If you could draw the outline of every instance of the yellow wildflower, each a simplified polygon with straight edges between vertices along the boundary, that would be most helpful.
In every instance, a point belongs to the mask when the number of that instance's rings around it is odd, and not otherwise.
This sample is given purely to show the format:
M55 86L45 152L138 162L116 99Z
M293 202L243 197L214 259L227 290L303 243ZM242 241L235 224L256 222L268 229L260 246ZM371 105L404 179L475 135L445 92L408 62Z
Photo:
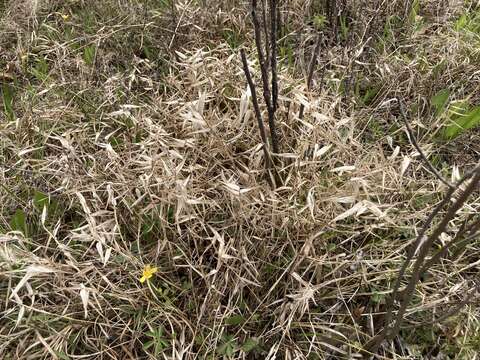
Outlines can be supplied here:
M153 274L157 272L157 267L151 267L151 265L146 265L143 271L143 276L138 280L142 283L143 283L148 280L153 276Z
M67 14L62 14L61 16L65 22L66 21L68 20L70 16Z

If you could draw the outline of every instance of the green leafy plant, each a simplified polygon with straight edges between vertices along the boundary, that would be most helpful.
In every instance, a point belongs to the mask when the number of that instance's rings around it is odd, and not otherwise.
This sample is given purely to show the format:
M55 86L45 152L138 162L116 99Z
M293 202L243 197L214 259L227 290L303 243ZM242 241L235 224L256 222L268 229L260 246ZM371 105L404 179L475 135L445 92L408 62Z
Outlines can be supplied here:
M453 139L464 133L466 131L474 128L480 125L480 106L471 107L469 103L465 101L452 101L449 105L450 91L447 89L443 89L436 93L431 99L431 104L435 109L435 116L439 117L445 114L447 120L444 128L441 132L441 136L446 140Z
M435 115L438 116L443 113L448 103L448 102L450 95L450 91L447 89L443 89L438 92L432 97L431 102L432 106L436 109Z
M37 60L35 64L31 69L30 71L37 79L41 81L45 81L48 77L49 70L49 66L46 59L42 57L38 59Z
M172 6L172 0L159 0L158 3L159 7L164 9L168 8L171 8Z
M467 14L462 14L457 20L455 23L455 27L454 27L456 31L460 31L466 28L467 25L469 21L468 16Z
M17 209L15 213L10 222L10 226L13 231L20 231L26 238L28 235L28 230L26 218L26 215L24 211L20 209Z
M91 44L91 45L86 46L83 51L83 58L86 64L90 66L91 66L94 64L96 52L96 48L95 44Z
M11 121L15 120L15 114L13 110L14 91L13 87L6 83L2 85L2 95L4 107L4 112L6 116L7 119Z
M349 31L349 26L348 28L347 20L346 16L340 16L339 19L340 28L342 37L343 40L347 40L348 35Z
M242 345L240 349L246 353L248 353L254 351L258 351L262 350L261 348L259 339L255 338L248 338Z
M324 29L327 23L328 22L326 17L323 15L315 15L313 18L313 25L315 26L316 30L320 31Z
M45 210L48 218L52 219L56 219L60 214L60 205L58 201L47 194L41 192L35 189L34 195L32 201L34 206L40 214Z
M230 325L238 325L242 324L245 320L245 318L241 315L234 315L225 319L225 324Z
M464 114L459 114L455 116L451 116L449 119L448 124L445 128L443 134L445 138L450 139L457 137L463 133L467 130L472 129L480 125L480 105L469 110Z
M144 342L143 349L147 350L153 347L153 349L155 357L159 357L157 356L162 353L166 348L168 348L169 343L164 334L164 330L162 326L161 326L156 329L157 330L149 331L145 334L151 338L151 339L145 343Z
M240 47L243 41L242 37L240 32L230 29L224 29L222 32L222 36L223 38L227 43L230 47L230 48L234 50Z
M475 34L480 34L480 10L477 9L473 11L464 13L455 21L454 26L455 31L464 31L471 32Z
M384 303L385 301L385 294L382 293L375 290L371 296L371 298L372 302L377 303Z
M50 203L49 196L39 191L35 191L33 201L34 206L39 210L42 211L45 206L48 207Z
M233 335L225 335L222 337L222 341L220 345L218 346L217 351L219 355L222 355L228 357L232 357L238 349L238 346Z
M419 13L420 9L420 1L418 0L414 0L411 6L411 9L409 15L409 20L410 24L415 24L417 20L417 17Z

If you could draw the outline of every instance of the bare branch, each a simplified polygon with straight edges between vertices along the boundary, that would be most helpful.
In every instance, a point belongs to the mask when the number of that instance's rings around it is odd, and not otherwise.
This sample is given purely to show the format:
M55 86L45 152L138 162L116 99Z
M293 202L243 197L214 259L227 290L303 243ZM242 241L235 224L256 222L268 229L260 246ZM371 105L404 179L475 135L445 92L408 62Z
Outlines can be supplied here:
M403 299L396 317L394 325L389 334L387 334L387 338L391 339L397 335L409 302L414 291L421 274L421 267L427 254L429 249L442 233L446 231L448 224L453 218L458 210L464 205L468 198L477 188L480 181L480 171L477 171L465 190L461 193L459 197L453 205L452 204L440 223L434 231L428 238L423 245L420 246L418 258L414 264L411 278L403 295Z
M263 28L265 40L265 47L266 59L270 59L270 46L269 35L267 17L267 6L266 4L267 0L261 0L262 10L262 14Z
M451 310L445 313L439 317L434 320L417 324L411 326L407 326L404 328L416 328L426 326L431 326L440 323L444 321L452 316L456 315L464 306L470 303L471 299L475 296L476 292L480 291L480 286L476 285L469 291L468 295Z
M446 228L450 220L454 217L456 212L465 202L469 196L476 188L480 179L480 163L475 168L468 172L459 180L455 186L449 187L448 191L444 198L434 209L427 219L419 233L414 244L410 248L406 259L400 270L395 282L392 294L388 299L386 306L387 312L384 321L384 329L364 346L367 355L369 351L374 352L385 338L393 338L398 331L407 305L420 276L424 272L432 265L441 258L451 245L448 244L427 263L428 266L422 266L429 249L431 246ZM389 332L394 302L399 300L398 292L402 280L409 265L415 254L419 250L421 251L415 263L413 273L406 290L402 295L403 300L400 309L395 320L393 328ZM474 176L471 182L455 203L450 208L432 235L422 244L426 232L431 225L434 219L449 202L454 194L466 180ZM469 232L469 237L465 241L471 240L474 233L478 231L480 225L476 222L470 226L461 226L460 232L457 236L462 236L465 232Z
M281 183L278 176L272 166L273 164L270 154L268 150L268 142L266 132L258 102L256 91L256 87L254 83L250 72L248 66L246 55L244 49L240 50L244 73L248 83L251 93L254 110L260 134L263 144L263 149L265 160L265 167L267 171L268 177L269 182L274 188ZM271 170L274 170L274 175L272 178Z
M309 65L308 73L307 78L307 89L310 91L313 80L313 76L315 68L320 51L321 47L322 38L321 34L318 34L316 44ZM303 119L305 107L303 103L302 103L300 107L299 114L299 120Z
M419 153L422 159L429 170L445 185L450 188L455 187L445 179L443 177L435 168L430 162L418 144L414 135L411 127L408 122L404 104L400 98L397 98L400 110L401 116L408 132L411 142L416 149Z
M269 162L268 146L268 142L264 125L260 110L256 93L256 88L250 73L246 56L244 49L240 50L244 73L248 83L251 93L253 106L259 129L260 134L263 144L263 148L266 162Z
M279 149L275 123L275 116L269 84L269 79L267 67L264 54L262 49L261 36L260 24L256 12L257 4L257 0L252 0L252 12L251 10L253 24L254 28L254 34L257 51L259 60L262 79L264 100L267 106L268 115L268 119L270 130L271 137L272 149L274 153L279 153Z
M271 29L271 69L272 77L271 81L272 95L272 109L275 114L278 107L278 86L277 63L277 40L278 8L278 0L270 0Z

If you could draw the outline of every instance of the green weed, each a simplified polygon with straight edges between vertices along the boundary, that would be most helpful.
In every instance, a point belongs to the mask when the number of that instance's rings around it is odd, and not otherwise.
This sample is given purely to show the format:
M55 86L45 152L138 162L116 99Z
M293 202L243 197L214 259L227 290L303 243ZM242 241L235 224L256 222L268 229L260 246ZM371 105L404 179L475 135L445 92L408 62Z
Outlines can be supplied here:
M2 94L4 111L6 118L10 121L14 121L15 119L15 114L13 108L14 98L15 94L14 89L10 84L4 83L2 86Z
M146 336L150 337L150 340L149 340L143 344L143 349L146 350L153 348L153 352L155 357L157 357L166 350L169 346L168 340L165 336L163 327L159 326L156 330L146 332Z

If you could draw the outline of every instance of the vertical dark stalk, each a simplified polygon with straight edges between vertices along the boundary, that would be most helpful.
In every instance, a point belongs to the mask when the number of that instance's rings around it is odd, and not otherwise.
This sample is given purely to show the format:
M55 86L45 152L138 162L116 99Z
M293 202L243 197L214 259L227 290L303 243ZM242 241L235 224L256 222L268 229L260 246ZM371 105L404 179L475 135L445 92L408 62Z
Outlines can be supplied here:
M410 249L407 258L399 272L394 287L393 291L386 304L387 312L382 331L365 346L366 352L375 353L380 345L385 339L392 340L399 332L408 305L421 275L445 255L449 247L467 232L470 234L462 243L470 240L478 236L477 232L480 226L478 222L475 222L469 226L465 223L451 242L445 245L430 259L426 260L428 253L432 246L438 239L441 234L447 230L449 222L454 218L456 213L465 203L473 192L478 188L480 180L480 167L478 166L471 172L466 175L454 186L449 188L447 193L444 199L432 212L422 228L414 244ZM425 234L432 223L434 219L451 199L456 191L458 191L463 183L472 176L471 181L455 202L450 206L438 225L430 236L423 242ZM413 267L412 274L406 288L399 297L399 291L401 281L405 274L407 268L417 251L418 255ZM395 301L400 301L400 308L396 315L392 327L390 324L393 308Z
M275 114L272 102L271 92L269 86L269 79L267 67L264 54L262 47L260 25L256 12L257 4L257 0L252 0L252 18L254 29L254 35L261 71L263 90L264 99L267 106L269 127L270 127L271 140L273 153L279 153L279 149L277 136L275 122Z
M278 0L270 0L271 31L271 59L271 69L272 77L271 81L272 95L272 109L275 114L278 106L278 86L277 63L277 38L278 10Z
M404 103L399 97L397 100L399 105L401 117L406 127L411 142L420 155L421 158L424 162L429 170L445 185L450 188L454 186L445 179L443 177L440 173L430 162L418 144L413 133L413 131L408 121Z
M325 0L325 9L326 17L329 21L331 18L331 0Z
M263 144L263 148L265 156L265 164L270 184L274 189L282 184L282 179L275 166L279 160L278 158L273 158L271 154L278 154L279 150L275 119L275 113L278 107L278 88L277 65L277 37L279 16L278 5L278 0L262 0L263 29L260 23L257 13L257 0L251 0L251 14L254 31L255 46L260 67L263 90L263 96L266 106L268 114L268 120L270 131L271 151L269 151L269 144L256 93L255 85L249 70L244 49L241 50L241 56L243 65L243 69L252 94L254 108ZM267 20L267 3L270 16L270 31L268 31ZM263 47L262 38L265 34L265 50ZM269 65L271 68L271 84L270 86ZM267 55L265 58L265 51Z
M330 18L329 20L333 30L333 39L335 39L335 43L338 43L339 39L338 28L337 0L330 0Z
M269 80L265 57L262 46L261 37L260 24L256 12L257 4L257 0L252 0L252 8L251 12L254 31L255 42L257 51L258 58L260 66L263 88L263 93L266 104L269 111L272 108L271 103L271 94L269 86Z
M268 178L272 185L274 183L271 178L270 171L272 167L272 163L268 149L268 142L265 128L261 114L256 92L256 88L249 70L247 61L244 49L241 49L240 51L243 68L245 76L251 92L253 106L259 130L263 145L263 149L265 160L265 166L268 173Z
M425 273L432 266L438 262L442 258L447 255L448 251L453 245L458 244L462 247L465 243L465 245L480 234L476 233L480 227L480 221L478 221L472 225L469 229L460 230L450 242L445 245L432 257L427 261L425 263L422 267L420 271L421 274ZM457 241L463 237L467 231L472 234L461 242Z
M312 85L313 80L313 76L318 57L320 52L321 46L322 37L320 33L317 38L316 44L309 65L307 79L307 89L310 90ZM303 119L305 107L304 104L301 104L299 112L299 120Z
M476 189L480 180L480 170L474 176L468 186L461 194L454 204L450 207L440 223L434 231L420 248L418 257L413 269L411 278L403 294L403 299L396 317L394 325L391 330L387 335L387 339L393 339L398 333L408 305L415 289L415 287L421 275L421 267L427 255L430 248L442 233L446 231L448 224L453 218L458 210L463 206L468 198Z
M254 110L258 125L261 138L264 145L264 150L268 151L268 142L264 125L259 106L256 92L256 88L254 83L249 69L247 60L246 55L244 49L241 49L240 52L244 73L251 92L253 107L254 105Z
M266 1L268 0L261 0L262 8L262 14L263 28L265 40L265 47L266 59L270 59L270 46L268 26L267 15L267 8Z

